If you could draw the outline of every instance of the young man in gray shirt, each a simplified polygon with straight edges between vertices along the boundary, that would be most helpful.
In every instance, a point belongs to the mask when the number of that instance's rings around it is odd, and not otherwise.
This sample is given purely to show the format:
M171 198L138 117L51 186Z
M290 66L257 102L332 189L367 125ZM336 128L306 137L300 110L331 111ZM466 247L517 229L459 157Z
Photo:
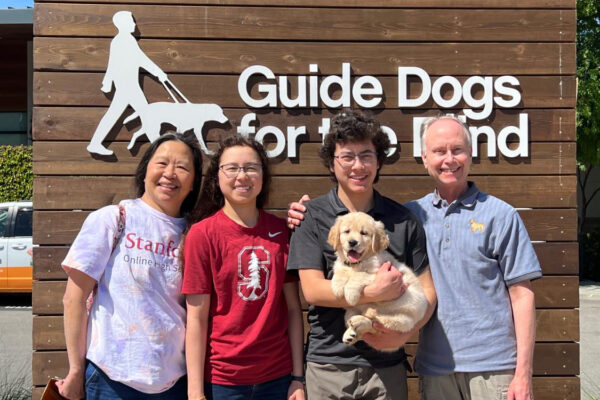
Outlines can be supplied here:
M288 264L288 270L298 270L304 296L309 303L308 321L310 325L307 346L307 394L310 399L361 399L368 400L407 399L406 374L406 355L401 348L409 337L423 325L432 314L436 299L428 263L424 231L416 217L403 206L379 194L373 188L390 145L389 140L376 121L357 111L343 111L333 119L331 128L319 155L336 183L329 193L307 203L304 220L292 236ZM398 351L390 353L379 352L362 342L349 346L343 343L345 300L336 298L331 289L332 268L336 257L333 249L327 242L327 235L337 216L354 211L363 211L383 222L390 239L388 251L415 271L427 295L429 306L425 317L411 332L405 333L394 344ZM381 267L374 283L365 288L361 302L392 300L402 294L401 274L387 263Z

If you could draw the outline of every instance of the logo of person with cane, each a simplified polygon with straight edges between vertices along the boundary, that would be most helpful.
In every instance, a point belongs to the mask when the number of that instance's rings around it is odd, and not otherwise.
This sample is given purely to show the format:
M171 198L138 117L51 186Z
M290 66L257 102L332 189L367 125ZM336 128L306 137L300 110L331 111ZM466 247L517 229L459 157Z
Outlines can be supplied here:
M168 123L174 126L177 131L182 132L193 129L203 150L207 153L212 153L207 149L202 136L202 128L205 122L212 121L223 123L228 121L220 106L213 104L195 104L190 102L175 86L168 78L166 73L151 60L140 48L133 34L136 26L132 13L128 11L117 11L113 17L113 22L119 31L111 42L108 65L102 84L101 90L105 93L109 93L114 85L114 93L112 101L107 111L100 121L87 148L89 152L104 156L113 155L113 151L106 148L102 143L115 124L129 106L135 111L124 120L124 124L139 117L141 121L141 128L133 136L128 146L130 150L139 136L145 134L152 143L159 137L162 123ZM149 104L139 84L139 68L144 69L157 78L163 85L175 102L158 102ZM180 103L169 88L169 84L177 94L186 103Z

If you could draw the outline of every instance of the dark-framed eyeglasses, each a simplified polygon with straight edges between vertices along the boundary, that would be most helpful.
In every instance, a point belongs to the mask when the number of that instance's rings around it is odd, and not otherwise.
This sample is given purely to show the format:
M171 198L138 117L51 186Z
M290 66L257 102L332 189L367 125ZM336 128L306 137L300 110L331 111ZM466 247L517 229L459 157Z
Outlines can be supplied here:
M219 169L224 173L226 177L231 178L236 178L242 170L247 176L252 177L257 177L262 171L262 165L259 163L249 163L245 165L241 166L237 164L233 163L219 165Z
M355 163L358 158L362 164L368 166L375 164L377 160L377 156L376 153L370 150L368 150L358 154L350 153L342 153L338 155L334 155L334 158L338 160L339 164L344 168L351 168Z

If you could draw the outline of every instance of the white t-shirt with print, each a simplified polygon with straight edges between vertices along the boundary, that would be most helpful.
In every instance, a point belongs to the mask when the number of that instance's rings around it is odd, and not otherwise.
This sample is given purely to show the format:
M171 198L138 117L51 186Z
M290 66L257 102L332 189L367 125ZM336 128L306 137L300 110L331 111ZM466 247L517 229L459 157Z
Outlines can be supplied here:
M180 239L185 223L184 218L172 218L152 208L140 199L121 201L126 211L126 224L113 253L112 249L115 234L118 230L119 206L107 206L92 213L88 216L62 264L67 273L73 268L87 274L98 282L98 291L90 311L87 334L87 357L112 379L146 393L160 393L170 388L185 372L184 344L185 340L185 318L184 299L181 294L182 272L177 259Z

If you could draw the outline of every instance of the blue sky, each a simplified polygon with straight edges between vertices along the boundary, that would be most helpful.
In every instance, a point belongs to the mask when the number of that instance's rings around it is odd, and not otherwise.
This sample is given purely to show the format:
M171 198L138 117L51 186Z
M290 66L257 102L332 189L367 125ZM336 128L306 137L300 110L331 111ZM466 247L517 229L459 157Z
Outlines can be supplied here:
M27 6L32 7L33 7L33 0L0 0L0 9L5 9L9 7L16 8L26 8Z

